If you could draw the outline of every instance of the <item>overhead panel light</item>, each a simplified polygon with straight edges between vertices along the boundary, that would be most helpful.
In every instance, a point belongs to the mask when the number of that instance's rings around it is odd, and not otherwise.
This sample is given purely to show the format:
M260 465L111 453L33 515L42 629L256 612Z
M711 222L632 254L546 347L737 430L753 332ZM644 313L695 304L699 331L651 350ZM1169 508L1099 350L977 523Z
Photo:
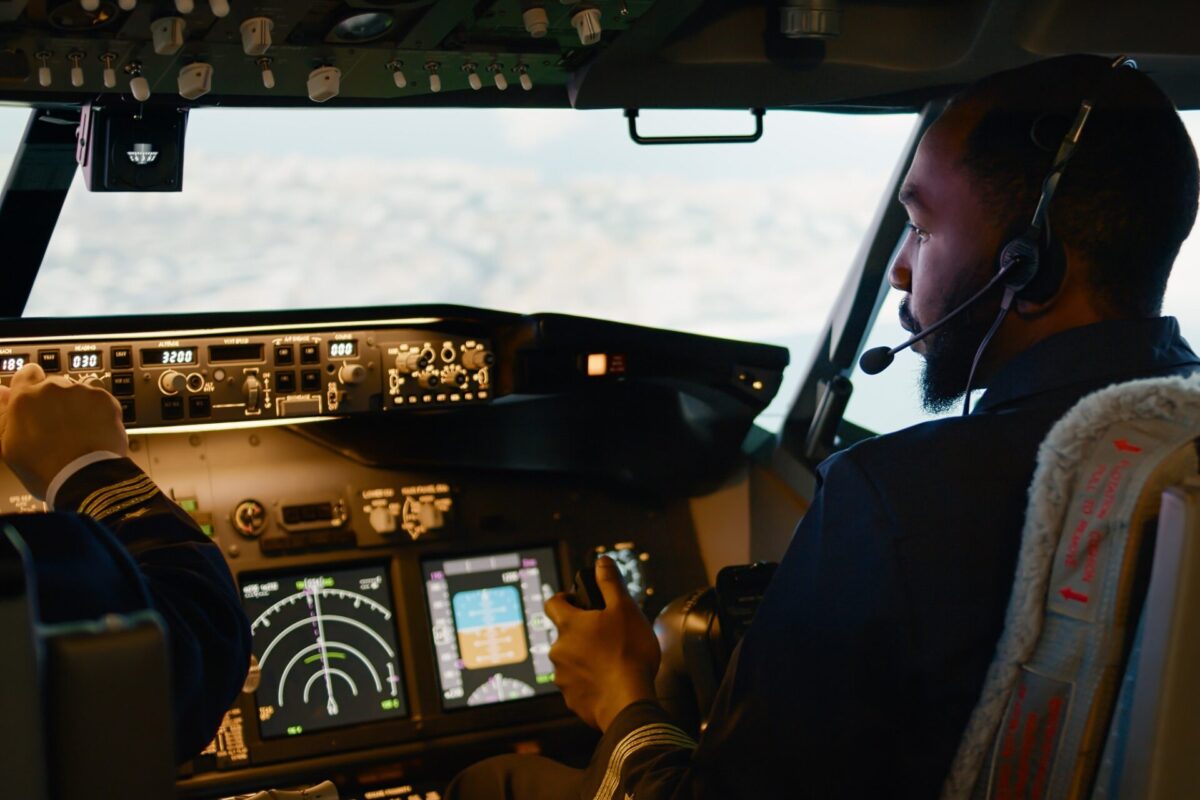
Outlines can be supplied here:
M49 12L47 20L52 27L63 31L78 32L93 30L106 26L118 17L118 9L115 2L97 2L94 8L86 9L78 3L68 3L60 5Z
M361 12L344 18L332 28L325 38L326 42L353 44L373 41L383 37L392 31L396 23L394 15L389 12Z

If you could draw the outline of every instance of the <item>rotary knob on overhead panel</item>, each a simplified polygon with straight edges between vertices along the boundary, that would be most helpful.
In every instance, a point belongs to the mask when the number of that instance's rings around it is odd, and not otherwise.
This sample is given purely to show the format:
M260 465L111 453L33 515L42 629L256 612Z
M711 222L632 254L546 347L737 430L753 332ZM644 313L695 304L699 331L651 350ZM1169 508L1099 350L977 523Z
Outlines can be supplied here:
M380 534L386 534L395 532L397 528L397 515L386 505L378 505L371 508L369 514L369 522L373 530Z
M185 20L181 17L171 16L158 18L151 25L151 30L154 52L159 55L174 55L184 45L184 33L186 25Z
M165 370L159 377L159 389L166 395L174 395L178 394L184 390L186 386L186 377L180 372L173 370Z
M84 386L103 388L103 383L101 377L92 375L82 378L79 383Z
M549 18L544 5L530 3L523 9L522 18L525 29L532 38L540 38L545 37L549 29Z
M578 34L581 44L585 45L593 45L600 41L602 32L601 13L598 8L585 6L573 12L571 18L571 22Z
M183 67L178 75L177 82L180 96L189 100L195 100L211 91L213 76L213 67L209 64L201 62L195 62Z
M242 390L247 410L257 410L261 405L263 394L263 385L258 375L254 374L247 374L243 383Z
M272 46L272 34L274 23L270 18L260 16L249 18L242 22L239 29L241 34L243 52L249 56L261 56Z
M307 82L308 93L311 100L320 103L325 102L337 96L340 91L341 70L332 66L320 66L310 72Z
M338 378L340 382L348 386L358 385L365 380L367 373L366 369L360 364L352 363L345 363L338 369Z
M419 386L425 389L433 389L438 387L442 384L440 373L434 369L429 369L420 373L417 377Z

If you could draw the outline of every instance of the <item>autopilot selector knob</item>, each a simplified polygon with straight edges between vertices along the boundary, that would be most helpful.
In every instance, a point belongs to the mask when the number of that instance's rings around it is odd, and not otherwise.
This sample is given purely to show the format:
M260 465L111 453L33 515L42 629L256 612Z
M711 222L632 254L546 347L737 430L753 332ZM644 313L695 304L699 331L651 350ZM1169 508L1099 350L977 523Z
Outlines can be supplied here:
M485 349L480 348L463 351L461 360L464 367L469 370L477 370L493 364L495 360L494 355Z
M185 375L175 370L166 370L159 376L159 387L163 394L170 396L178 394L185 389L187 380Z
M431 350L413 350L400 353L396 358L396 367L399 371L412 373L424 369L432 363L433 359L433 354Z
M245 399L247 410L256 410L261 406L263 392L262 383L257 374L246 374L242 388L242 392Z
M360 364L352 363L345 363L338 370L338 380L345 385L350 386L358 385L365 380L367 373L366 369Z

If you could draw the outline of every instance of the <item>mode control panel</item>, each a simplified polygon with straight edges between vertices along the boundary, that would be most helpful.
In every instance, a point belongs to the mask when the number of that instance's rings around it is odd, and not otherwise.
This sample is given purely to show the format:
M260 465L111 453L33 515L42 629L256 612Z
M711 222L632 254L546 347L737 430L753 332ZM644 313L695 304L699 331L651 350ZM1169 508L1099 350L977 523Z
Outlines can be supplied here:
M108 390L119 401L126 426L133 429L176 425L295 419L490 401L495 358L490 340L479 336L403 327L375 327L243 333L239 331L132 335L85 341L39 340L0 343L0 385L9 385L14 374L27 364L38 363L47 373Z

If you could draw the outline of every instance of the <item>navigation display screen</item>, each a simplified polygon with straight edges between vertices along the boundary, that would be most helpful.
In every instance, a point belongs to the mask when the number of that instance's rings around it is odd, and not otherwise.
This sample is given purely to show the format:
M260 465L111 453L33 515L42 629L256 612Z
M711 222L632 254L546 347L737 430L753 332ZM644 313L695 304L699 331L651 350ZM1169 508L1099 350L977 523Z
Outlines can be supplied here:
M560 590L557 564L552 548L532 548L519 551L444 560L422 561L444 710L501 703L558 692L553 682L555 671L548 654L557 632L544 614L544 601Z
M407 709L401 677L393 607L385 565L377 565L344 569L321 569L260 577L242 584L243 605L251 621L253 652L261 677L256 693L261 735L264 739L292 736L324 729L406 716Z

